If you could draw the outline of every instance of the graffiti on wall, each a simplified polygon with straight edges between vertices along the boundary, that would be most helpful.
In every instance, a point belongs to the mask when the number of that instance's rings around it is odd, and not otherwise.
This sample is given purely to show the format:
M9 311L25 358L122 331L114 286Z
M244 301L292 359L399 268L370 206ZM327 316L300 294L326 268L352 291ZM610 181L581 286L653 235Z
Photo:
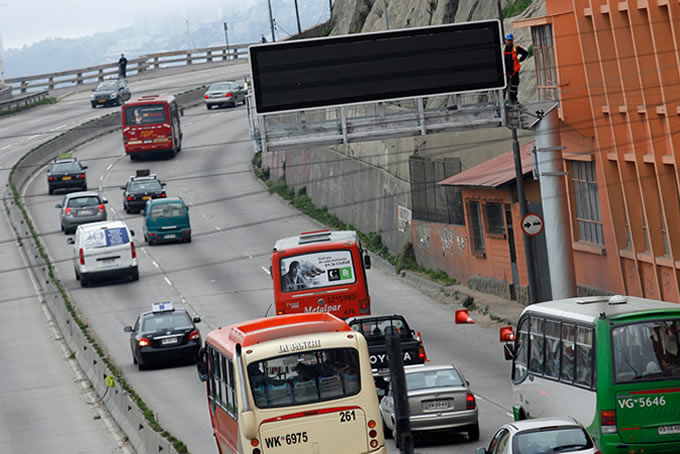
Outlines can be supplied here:
M466 235L464 233L452 231L445 228L440 233L440 238L442 247L442 251L445 256L447 252L453 254L460 256L466 255L465 254L468 243Z
M430 248L430 228L429 224L416 224L416 231L417 239L424 248Z

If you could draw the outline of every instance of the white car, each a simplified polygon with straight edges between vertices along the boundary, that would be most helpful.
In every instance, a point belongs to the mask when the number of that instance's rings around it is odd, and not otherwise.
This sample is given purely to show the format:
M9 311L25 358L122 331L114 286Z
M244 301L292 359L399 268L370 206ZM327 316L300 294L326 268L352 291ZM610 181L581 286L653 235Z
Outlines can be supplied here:
M570 418L539 418L508 423L502 426L493 437L488 448L477 448L474 454L541 454L548 453L601 454L588 433L578 422Z
M74 245L73 257L76 279L81 281L81 287L85 287L94 280L127 277L133 281L138 280L139 276L135 246L132 238L134 231L130 230L123 221L106 221L78 225L74 238L69 238L66 243Z

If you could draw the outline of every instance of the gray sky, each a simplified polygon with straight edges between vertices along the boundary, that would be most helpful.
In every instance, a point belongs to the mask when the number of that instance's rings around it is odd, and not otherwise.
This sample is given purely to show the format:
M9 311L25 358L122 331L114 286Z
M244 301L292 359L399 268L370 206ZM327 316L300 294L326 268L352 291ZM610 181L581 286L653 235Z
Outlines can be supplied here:
M0 32L4 49L21 47L48 38L73 38L105 31L110 31L144 21L148 22L159 16L167 18L174 15L190 20L190 24L222 20L223 12L244 11L255 4L255 0L118 0L104 2L99 0L0 0Z

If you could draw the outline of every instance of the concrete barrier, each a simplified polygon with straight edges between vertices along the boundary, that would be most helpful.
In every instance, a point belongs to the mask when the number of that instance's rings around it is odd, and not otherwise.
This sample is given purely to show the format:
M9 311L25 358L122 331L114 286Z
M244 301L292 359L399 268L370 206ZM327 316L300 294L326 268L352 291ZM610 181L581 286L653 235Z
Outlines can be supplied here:
M38 92L28 95L24 95L15 97L11 97L11 96L7 99L0 101L0 112L7 111L18 107L27 106L36 102L40 101L44 99L48 96L48 90ZM7 93L11 93L11 88L7 88Z
M22 157L13 167L10 173L9 182L3 193L3 204L19 245L40 288L43 300L50 310L65 341L102 401L139 454L179 453L175 446L161 434L165 431L156 422L149 422L144 415L146 405L127 383L124 377L112 360L106 355L85 323L80 320L71 298L56 272L21 199L22 188L31 176L60 153L67 152L103 134L109 133L121 127L120 112L118 111L80 125L40 145ZM178 105L186 107L202 103L204 87L177 95ZM114 377L115 383L111 388L107 383L106 377Z

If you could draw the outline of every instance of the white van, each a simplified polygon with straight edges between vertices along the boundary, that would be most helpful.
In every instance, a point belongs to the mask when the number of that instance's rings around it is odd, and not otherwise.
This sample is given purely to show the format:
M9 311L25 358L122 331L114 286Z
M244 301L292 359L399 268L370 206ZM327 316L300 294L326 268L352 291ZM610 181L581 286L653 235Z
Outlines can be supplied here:
M102 279L128 277L133 281L138 280L139 276L135 246L133 241L134 231L130 230L123 221L104 221L79 225L76 230L75 238L69 238L66 243L74 245L74 267L77 280L80 280L82 287L86 287L90 282L96 279Z

